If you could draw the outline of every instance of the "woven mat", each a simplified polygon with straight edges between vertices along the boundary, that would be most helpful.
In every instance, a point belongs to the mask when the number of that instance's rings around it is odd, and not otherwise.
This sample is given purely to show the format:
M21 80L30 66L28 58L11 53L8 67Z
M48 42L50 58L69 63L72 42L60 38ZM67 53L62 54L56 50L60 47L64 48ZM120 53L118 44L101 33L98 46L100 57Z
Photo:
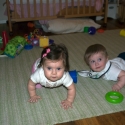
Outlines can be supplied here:
M78 81L76 85L76 98L72 109L67 110L63 110L60 106L61 100L65 99L67 94L67 90L62 86L57 88L51 89L45 88L37 89L37 93L43 98L37 103L33 104L26 102L29 98L27 88L27 84L29 77L31 73L31 68L33 63L40 55L42 48L35 47L31 50L23 50L20 55L19 55L13 59L12 58L4 57L0 58L0 125L52 125L57 123L61 123L79 119L102 115L120 111L125 110L125 100L119 104L114 104L108 103L105 99L105 94L109 91L111 91L111 86L115 83L111 81L106 81L101 79L95 80L89 78L85 78L78 76ZM80 33L60 35L49 36L49 38L54 40L56 44L57 43L64 43L67 47L69 51L70 66L70 70L74 70L88 69L88 68L83 60L83 54L88 46L92 44L99 43L103 44L107 48L110 58L114 58L121 52L125 51L125 38L119 35L120 30L109 30L101 34L97 32L95 35L91 35L84 33ZM121 91L122 94L125 95L125 86Z

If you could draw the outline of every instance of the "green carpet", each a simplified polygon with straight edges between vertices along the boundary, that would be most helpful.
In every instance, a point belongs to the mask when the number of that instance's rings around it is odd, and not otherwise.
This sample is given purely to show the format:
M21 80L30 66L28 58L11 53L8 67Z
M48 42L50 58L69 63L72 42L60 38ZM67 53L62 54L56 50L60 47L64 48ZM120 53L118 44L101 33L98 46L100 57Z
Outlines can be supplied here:
M45 88L37 89L37 93L43 98L39 102L32 104L27 101L29 97L27 89L27 84L29 77L31 73L31 68L34 61L40 56L42 49L43 48L35 47L31 50L23 50L20 55L19 55L13 59L8 57L1 57L0 60L0 125L52 125L57 123L61 123L79 119L88 118L101 115L125 110L125 100L119 104L111 104L106 101L104 97L107 92L111 90L111 86L115 83L111 81L106 81L101 79L95 80L89 78L85 78L78 76L78 81L76 85L75 83L76 89L76 98L72 109L66 110L62 109L60 105L61 100L66 99L67 90L62 86L57 88L51 89ZM67 47L69 51L70 66L70 70L76 70L89 69L83 60L83 54L88 46L92 44L99 43L103 44L107 48L110 58L114 58L121 52L125 51L125 38L119 35L120 30L109 30L101 34L97 32L95 35L91 35L84 33L67 34L63 35L57 35L49 36L49 38L54 40L55 43L64 43ZM120 92L125 96L125 86Z

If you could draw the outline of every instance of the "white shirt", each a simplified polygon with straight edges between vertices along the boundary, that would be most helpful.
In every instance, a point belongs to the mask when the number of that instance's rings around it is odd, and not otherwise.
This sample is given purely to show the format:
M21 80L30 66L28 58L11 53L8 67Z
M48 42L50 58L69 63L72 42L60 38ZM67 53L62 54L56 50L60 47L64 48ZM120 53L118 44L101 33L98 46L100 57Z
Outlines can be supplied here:
M37 67L39 63L40 59L37 59L33 66L32 71L33 73L30 78L31 78L31 79L35 84L39 83L43 86L48 87L54 87L58 86L63 85L66 87L69 87L73 82L73 80L70 75L69 72L64 72L63 77L61 79L54 82L49 81L46 77L45 77L43 68L42 67L38 68Z
M118 58L115 58L111 60L110 60L106 63L111 62L111 66L109 70L103 77L103 79L117 81L118 77L118 76L123 69L125 72L125 60L122 59L122 58L116 57Z
M117 57L118 58L115 58L111 60L110 60L107 62L105 67L102 71L98 72L93 72L92 70L90 71L84 71L86 70L80 71L78 73L79 75L84 77L88 77L92 78L97 79L101 77L106 80L110 80L117 81L118 79L118 77L121 71L124 70L125 72L125 60L121 58Z

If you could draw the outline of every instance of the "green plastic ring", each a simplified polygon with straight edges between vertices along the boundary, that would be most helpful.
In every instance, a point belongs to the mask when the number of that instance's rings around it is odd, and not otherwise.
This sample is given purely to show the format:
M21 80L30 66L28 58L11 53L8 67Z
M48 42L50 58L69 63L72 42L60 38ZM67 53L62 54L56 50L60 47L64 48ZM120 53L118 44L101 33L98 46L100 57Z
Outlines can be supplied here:
M113 91L109 91L111 92L106 93L105 98L108 102L115 104L121 103L123 101L124 97L120 92Z

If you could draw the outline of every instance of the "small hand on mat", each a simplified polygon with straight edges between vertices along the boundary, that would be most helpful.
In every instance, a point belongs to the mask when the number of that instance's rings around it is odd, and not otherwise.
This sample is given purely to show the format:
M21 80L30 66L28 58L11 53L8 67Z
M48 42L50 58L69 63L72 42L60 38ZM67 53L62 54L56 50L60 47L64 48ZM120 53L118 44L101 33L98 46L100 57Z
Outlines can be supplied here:
M112 90L115 91L120 91L122 87L120 85L116 84L115 83L112 87Z
M72 102L71 102L67 100L63 100L61 103L61 107L65 109L72 108Z
M41 100L41 97L36 95L31 97L30 98L28 101L29 102L34 103L38 101L40 98Z

